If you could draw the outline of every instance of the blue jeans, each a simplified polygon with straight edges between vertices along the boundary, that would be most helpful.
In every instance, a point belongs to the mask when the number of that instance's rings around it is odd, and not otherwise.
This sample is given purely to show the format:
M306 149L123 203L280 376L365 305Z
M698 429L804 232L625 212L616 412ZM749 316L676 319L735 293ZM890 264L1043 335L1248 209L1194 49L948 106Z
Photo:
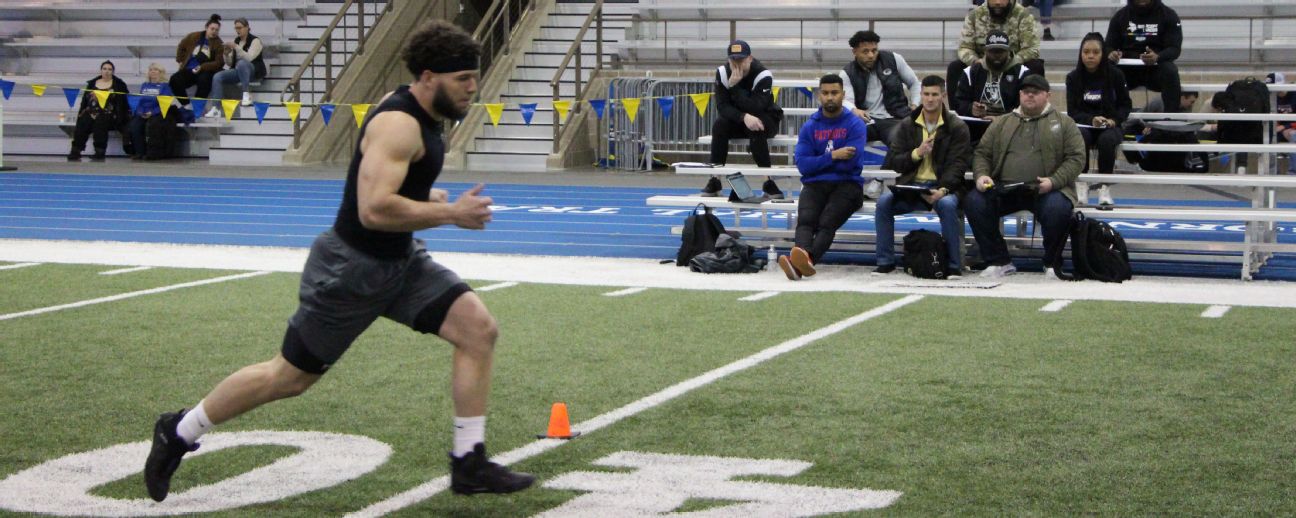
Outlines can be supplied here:
M1032 211L1037 227L1042 230L1045 252L1044 263L1046 267L1057 265L1060 260L1060 250L1054 251L1055 247L1066 235L1074 205L1062 192L1055 190L1043 195L1024 190L1006 194L993 189L984 193L972 188L965 197L964 204L965 214L974 234L981 258L989 265L1007 265L1012 262L999 224L1003 216L1022 210Z
M875 223L877 239L877 262L879 266L896 264L894 226L894 216L915 212L925 212L929 208L919 199L898 199L891 191L885 190L877 202L875 210ZM960 247L963 237L961 217L958 213L959 202L957 194L949 194L941 198L932 209L940 217L941 233L946 245L949 259L948 268L961 269L961 258Z
M224 99L224 84L240 83L243 93L249 92L251 78L255 68L252 63L246 60L239 60L236 64L234 68L218 72L213 76L210 98L215 99Z

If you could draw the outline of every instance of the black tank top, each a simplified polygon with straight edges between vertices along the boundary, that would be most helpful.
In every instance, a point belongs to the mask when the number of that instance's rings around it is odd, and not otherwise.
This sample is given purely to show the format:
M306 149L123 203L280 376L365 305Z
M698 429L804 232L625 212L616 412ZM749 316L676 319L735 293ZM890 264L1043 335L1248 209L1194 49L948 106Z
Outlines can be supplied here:
M360 148L368 125L379 112L398 111L411 115L419 122L422 140L425 151L421 159L410 164L405 178L398 191L399 195L416 201L425 202L429 200L429 191L442 170L445 149L441 134L441 125L424 110L410 92L408 86L401 86L386 100L369 112L369 119L360 130L352 160L349 167L343 198L332 229L350 246L375 257L390 259L405 257L411 250L412 232L387 232L368 229L361 224L358 214L357 185L359 167L363 157Z

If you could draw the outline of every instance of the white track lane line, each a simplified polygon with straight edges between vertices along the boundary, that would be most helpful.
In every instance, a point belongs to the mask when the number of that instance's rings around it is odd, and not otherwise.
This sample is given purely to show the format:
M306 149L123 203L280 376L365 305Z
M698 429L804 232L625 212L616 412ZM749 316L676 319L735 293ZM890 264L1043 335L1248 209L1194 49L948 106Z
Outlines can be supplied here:
M1055 300L1042 307L1041 307L1039 311L1044 312L1058 312L1072 303L1072 300Z
M749 302L762 300L773 297L782 293L778 291L767 291L754 294L738 299L740 301L745 301Z
M126 299L141 296L155 294L180 289L258 276L273 273L268 271L258 271L191 282L132 292L60 305L36 309L22 312L0 315L0 321L36 315L63 310Z
M1212 305L1202 312L1200 316L1204 318L1222 318L1231 308L1231 306L1223 305Z
M649 288L643 287L634 287L606 293L603 294L603 296L612 297L619 297L631 295L639 293L647 290Z
M141 271L149 270L153 268L152 266L139 266L133 267L120 269L116 269L107 271L99 272L99 275L116 275Z
M735 373L743 371L874 318L885 315L922 299L922 295L909 295L855 316L845 319L763 350L745 358L707 372L584 422L573 425L573 429L580 431L586 435L667 402ZM449 475L437 478L345 516L353 518L382 516L414 505L433 496L449 487ZM557 439L541 439L494 457L493 461L506 465L517 463L563 445L568 441Z
M493 291L494 290L503 289L516 286L520 283L510 281L508 282L503 282L495 284L484 286L480 288L474 288L474 291L479 292Z
M43 263L30 262L26 263L20 263L0 266L0 270L5 270L22 268L26 267L35 266L42 264Z

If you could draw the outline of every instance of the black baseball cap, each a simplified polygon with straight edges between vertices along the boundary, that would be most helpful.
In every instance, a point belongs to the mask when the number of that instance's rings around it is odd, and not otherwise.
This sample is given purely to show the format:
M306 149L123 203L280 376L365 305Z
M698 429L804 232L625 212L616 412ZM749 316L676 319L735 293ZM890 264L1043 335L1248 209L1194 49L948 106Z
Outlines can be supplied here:
M741 58L745 58L751 55L751 49L747 42L740 40L733 40L727 48L728 57L732 59Z
M1048 81L1043 75L1037 74L1029 74L1021 80L1019 89L1024 89L1028 87L1033 87L1045 91L1050 91L1051 89Z
M1008 35L1004 32L1000 30L993 30L988 33L985 40L985 49L1001 49L1010 50L1010 43Z

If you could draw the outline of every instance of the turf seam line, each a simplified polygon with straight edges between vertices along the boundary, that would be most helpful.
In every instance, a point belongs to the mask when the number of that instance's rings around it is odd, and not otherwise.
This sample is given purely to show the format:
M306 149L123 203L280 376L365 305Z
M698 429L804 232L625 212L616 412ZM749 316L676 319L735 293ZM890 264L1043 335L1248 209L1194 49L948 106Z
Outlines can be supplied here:
M269 271L257 271L202 280L125 293L93 299L85 300L67 304L53 306L15 313L0 315L0 321L70 309L131 298L187 288L269 274Z
M647 290L649 288L643 287L633 287L611 292L605 293L604 292L603 296L612 297L619 297L631 295L639 293Z
M1202 312L1200 316L1204 318L1222 318L1231 308L1231 306L1223 305L1212 305Z
M738 299L740 301L750 302L763 300L769 298L779 295L782 292L776 291L768 291L764 292L757 293Z
M0 266L0 270L5 270L22 268L27 267L40 265L42 263L32 262L26 263L20 263Z
M110 270L97 273L100 275L116 275L135 272L148 270L154 268L151 266L135 266L137 267L132 267Z
M479 288L475 288L474 291L480 292L495 291L493 290L503 289L516 286L520 283L516 282L510 281L508 282L503 282L489 285Z
M621 407L572 426L586 436L593 432L672 400L730 375L737 373L845 330L861 323L886 314L923 299L923 295L909 295L852 317L834 323L760 351L751 355L671 386ZM409 507L432 497L449 487L449 475L436 478L345 516L354 518L382 516ZM505 465L514 464L556 448L568 442L560 439L541 439L493 457L494 461Z
M1072 303L1072 300L1059 299L1061 300L1055 300L1040 308L1040 312L1058 312Z

